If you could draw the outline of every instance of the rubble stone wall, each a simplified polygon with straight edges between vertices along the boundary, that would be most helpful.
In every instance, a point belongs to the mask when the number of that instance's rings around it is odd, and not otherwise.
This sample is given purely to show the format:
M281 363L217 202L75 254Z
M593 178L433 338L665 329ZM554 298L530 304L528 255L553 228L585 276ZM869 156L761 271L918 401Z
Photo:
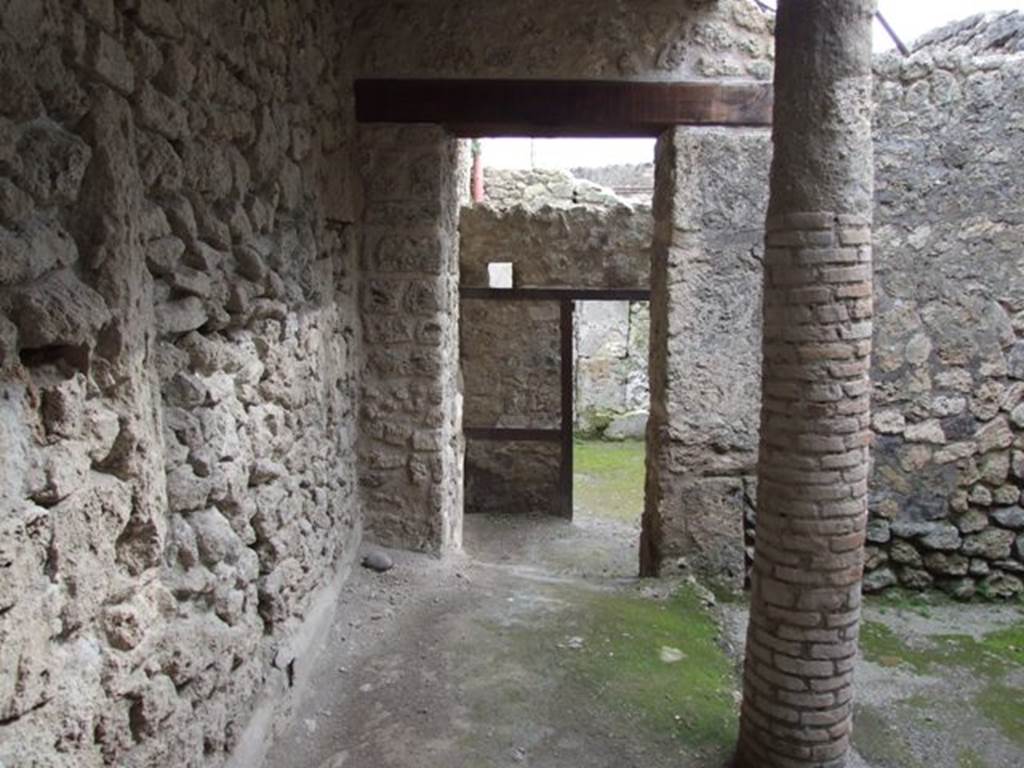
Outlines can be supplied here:
M344 4L178 0L55 2L0 2L0 493L0 762L10 766L219 766L241 741L261 690L274 698L265 733L306 667L302 626L359 541L354 448L359 342L351 176L347 173L351 118Z
M355 27L360 51L356 64L358 74L366 76L415 77L476 77L626 79L703 79L734 78L769 80L772 74L773 46L771 17L748 0L647 0L642 3L623 3L618 0L568 0L555 4L539 0L484 4L470 0L364 0Z
M429 126L381 126L360 128L360 162L365 190L362 305L366 355L360 415L360 475L367 529L380 544L436 553L461 545L462 484L461 389L458 373L459 302L458 297L458 143L440 128Z
M1013 116L1023 112L1024 18L1012 13L969 19L922 38L910 59L889 53L876 59L874 130L876 175L874 247L875 315L873 370L873 464L865 589L878 590L898 584L915 589L938 587L958 596L1008 597L1022 592L1024 572L1024 306L1024 218L1020 179L1014 165L1024 139ZM648 485L648 504L656 507L645 525L644 557L648 563L682 555L706 573L717 574L738 536L733 524L748 511L747 544L755 537L750 477L757 432L757 397L741 383L754 384L760 364L760 347L736 341L757 338L760 313L732 313L733 339L715 338L715 317L741 279L717 285L701 276L703 261L673 273L672 253L681 265L705 247L678 222L670 235L657 228L651 348L662 349L663 320L669 310L684 319L696 307L694 326L679 325L669 336L667 368L656 358L652 370L652 419L657 430L678 423L659 443L670 453L654 467L676 467L671 476L699 478L699 487L666 496L661 476ZM750 153L735 153L747 170L718 155L677 164L677 175L659 167L659 183L677 190L691 169L707 167L722 179L761 178L771 163L768 143ZM752 196L746 202L720 197L712 186L674 198L684 215L730 216L737 231L763 219ZM667 250L672 310L659 306L658 278L665 238L681 240ZM690 346L696 353L717 351L714 361L672 359L672 349ZM733 369L741 372L716 384L708 379ZM745 289L758 296L760 273ZM656 202L656 223L666 218Z
M876 324L874 366L874 463L866 588L879 589L898 582L911 588L940 587L958 595L1007 596L1021 591L1024 568L1024 510L1020 501L1024 477L1024 191L1019 165L1024 145L1019 116L1024 112L1024 16L1007 14L954 24L919 41L910 59L887 55L876 60L875 113L876 173Z

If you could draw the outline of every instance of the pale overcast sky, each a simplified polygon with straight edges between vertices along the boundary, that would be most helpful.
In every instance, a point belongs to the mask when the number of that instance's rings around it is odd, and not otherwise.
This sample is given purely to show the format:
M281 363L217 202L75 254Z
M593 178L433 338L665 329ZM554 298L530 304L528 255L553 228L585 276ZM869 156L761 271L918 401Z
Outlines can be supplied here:
M592 139L532 140L528 139L490 139L484 141L484 161L487 166L506 168L528 168L532 166L545 168L567 168L624 163L643 163L653 161L654 141L646 139L633 140L623 139L606 140ZM1024 0L892 0L880 0L878 7L903 41L909 45L919 36L948 22L983 12L1005 10L1024 10ZM876 23L875 36L875 50L887 50L893 47L892 41L882 28Z

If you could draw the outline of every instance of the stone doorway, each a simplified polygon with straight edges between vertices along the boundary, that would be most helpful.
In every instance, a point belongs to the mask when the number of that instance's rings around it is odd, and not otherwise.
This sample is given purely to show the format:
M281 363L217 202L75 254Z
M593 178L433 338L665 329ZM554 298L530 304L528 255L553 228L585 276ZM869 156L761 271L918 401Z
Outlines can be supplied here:
M459 304L457 138L484 135L659 136L655 213L655 252L649 279L651 307L651 423L647 432L647 497L641 547L641 573L655 575L665 562L686 558L695 570L739 584L745 571L743 527L756 460L756 439L742 440L756 434L759 270L766 192L768 131L748 127L768 125L770 97L745 85L735 92L720 84L638 84L550 82L366 81L357 84L357 112L365 124L361 131L367 186L367 267L363 302L377 302L391 318L372 319L367 339L378 331L401 342L401 355L382 358L380 376L367 378L362 482L367 500L367 526L381 544L438 553L461 546L464 482L463 402L458 369ZM709 347L721 338L733 360L727 376L717 366L718 354ZM590 94L571 115L558 105L576 90ZM421 325L414 329L396 318L410 307ZM460 97L467 88L478 96L485 86L494 92L475 102ZM537 103L553 105L547 123L539 118ZM396 374L408 379L414 389L394 387ZM593 274L589 280L565 280L563 285L595 285ZM522 113L526 88L537 97ZM400 254L375 264L374 253ZM703 376L680 375L690 365ZM752 383L731 374L749 372ZM389 247L373 247L383 237ZM613 278L603 285L623 285Z

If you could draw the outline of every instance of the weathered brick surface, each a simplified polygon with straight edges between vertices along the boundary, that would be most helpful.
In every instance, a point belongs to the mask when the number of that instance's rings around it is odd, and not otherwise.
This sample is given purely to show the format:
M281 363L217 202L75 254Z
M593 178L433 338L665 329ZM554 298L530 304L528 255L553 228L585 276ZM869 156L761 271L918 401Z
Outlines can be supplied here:
M869 347L861 342L870 336L870 317L845 288L853 284L870 288L871 246L858 246L855 261L869 269L857 271L836 266L854 258L845 249L832 247L844 240L844 230L833 213L815 212L776 217L768 222L767 241L774 244L766 259L762 428L757 539L752 598L755 605L745 667L748 694L743 705L748 741L757 741L766 765L781 765L779 754L811 766L842 753L848 740L851 670L856 653L856 636L867 517L866 481L870 432ZM859 321L832 322L833 318L849 318L856 314ZM815 266L805 268L810 253Z
M844 766L852 729L853 663L856 657L868 508L872 325L872 258L869 211L872 185L869 105L871 2L802 4L792 1L780 3L778 25L780 56L776 77L775 153L765 237L762 387L756 538L738 763L743 768Z

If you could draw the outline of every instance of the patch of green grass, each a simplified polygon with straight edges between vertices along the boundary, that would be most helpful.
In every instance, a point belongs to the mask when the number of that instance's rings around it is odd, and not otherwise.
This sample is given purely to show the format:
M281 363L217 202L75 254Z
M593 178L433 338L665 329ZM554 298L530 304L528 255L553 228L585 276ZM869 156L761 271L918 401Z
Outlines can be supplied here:
M929 619L932 615L932 608L940 604L951 603L951 599L940 593L919 592L898 588L893 588L876 597L870 597L871 602L878 607L879 611L884 614L892 610L897 612L905 610Z
M958 753L957 762L958 768L989 768L984 759L973 750L968 748L962 750Z
M890 716L873 707L858 707L855 713L853 741L858 751L873 765L883 768L923 768L922 764L913 756L907 743L900 731L899 723L893 721Z
M645 476L645 444L641 441L609 442L576 440L574 448L574 495L577 503L596 516L632 522L638 521L643 512Z
M985 681L985 685L975 699L979 711L1001 729L1005 736L1024 746L1024 698L1020 689L1006 685L1004 681L1009 673L1024 666L1024 622L1020 622L1005 629L985 635L981 640L965 635L945 635L931 638L927 648L912 648L884 624L866 621L861 626L861 647L866 658L884 666L908 666L918 674L941 673L941 669L955 667L969 670Z
M738 685L733 665L718 644L719 628L692 588L684 586L670 600L660 601L648 598L616 596L596 599L588 612L590 623L588 644L575 656L578 674L604 699L618 702L637 714L648 726L660 731L669 730L685 745L698 748L728 749L733 745L737 728L738 710L734 694ZM682 660L667 664L661 656L663 648L676 649L684 654Z
M964 667L990 677L1004 674L1009 665L1024 666L1024 623L1018 623L1008 628L986 635L979 641L968 635L944 635L932 637L928 648L911 648L887 626L878 622L864 621L861 628L861 645L866 658L886 666L909 665L917 674L927 674L936 666L955 666Z
M1020 689L1010 687L1000 682L991 682L979 695L976 700L980 711L989 719L996 724L1005 735L1019 745L1024 746L1024 700Z

